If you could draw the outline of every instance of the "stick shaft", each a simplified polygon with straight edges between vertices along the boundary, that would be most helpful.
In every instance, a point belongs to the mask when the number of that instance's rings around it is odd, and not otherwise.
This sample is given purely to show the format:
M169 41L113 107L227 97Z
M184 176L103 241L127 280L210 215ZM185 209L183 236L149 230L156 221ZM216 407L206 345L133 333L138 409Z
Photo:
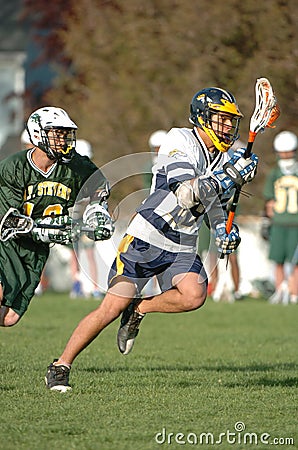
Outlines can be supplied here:
M257 134L256 132L249 131L249 133L247 145L246 150L244 154L244 158L246 159L247 158L251 155L252 151L253 144Z
M226 225L226 232L229 234L231 230L235 214L239 200L240 195L241 191L241 187L237 187L235 192L233 198L232 204L230 209ZM249 133L247 145L246 150L244 154L244 158L247 159L251 154L254 141L257 134L256 132L249 131Z
M60 230L62 231L71 229L72 228L66 225L60 225L42 224L37 224L33 227L36 228L45 229ZM90 227L86 226L80 226L79 229L80 231L85 232L90 232L94 231L94 229Z

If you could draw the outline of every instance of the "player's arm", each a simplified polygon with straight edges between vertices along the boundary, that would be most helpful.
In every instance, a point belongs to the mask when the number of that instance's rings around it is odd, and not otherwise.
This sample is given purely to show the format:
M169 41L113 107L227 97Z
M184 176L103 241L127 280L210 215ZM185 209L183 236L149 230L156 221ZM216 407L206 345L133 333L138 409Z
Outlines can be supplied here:
M3 242L23 236L31 236L34 241L48 244L52 243L67 244L72 242L71 218L67 215L55 216L51 217L51 216L44 217L35 221L30 217L20 213L16 208L9 208L7 212L0 218L0 241Z
M18 167L18 162L13 160L12 158L8 158L0 163L0 184L1 188L0 195L0 208L1 214L5 214L9 208L15 208L21 210L23 205L24 197L24 190L23 181L19 174Z
M107 201L110 194L110 189L108 181L101 170L91 161L77 154L76 156L71 162L73 171L82 173L82 164L84 169L84 177L82 181L82 186L73 209L72 216L75 220L82 219L85 226L93 230L87 233L87 236L94 241L109 239L112 235L114 231L114 225L108 210L108 205Z
M222 170L211 173L213 174L194 177L194 167L190 159L184 158L184 160L179 162L179 169L173 165L172 178L169 182L170 187L176 195L178 203L183 209L190 209L201 205L203 211L207 212L212 229L215 235L215 242L220 253L225 254L233 253L240 243L239 229L235 222L229 234L226 230L227 212L223 194L232 195L232 191L235 186L250 181L255 175L257 163L257 157L252 156L251 162L246 160L242 157L244 150L239 152L235 152L233 156L228 163L229 168L233 165L233 172L228 175ZM171 171L171 166L168 166L168 175Z
M108 211L108 205L107 200L110 194L109 184L106 182L104 186L97 188L90 197L90 203L87 205L83 214L83 223L92 229L92 232L88 233L87 232L87 236L94 241L110 239L114 231L114 224L112 219Z
M31 231L31 235L33 240L37 242L42 242L48 244L52 243L63 244L63 245L72 243L74 236L72 230L72 218L68 215L61 215L59 216L49 216L41 218L35 220L34 226Z
M210 206L215 201L216 197L224 193L229 193L234 188L242 185L252 180L255 176L258 162L258 157L253 153L251 157L246 159L243 156L246 149L240 149L235 152L233 156L221 170L215 171L210 174L201 176L191 179L186 180L174 186L174 191L180 206L186 209L189 209L201 202L205 208Z

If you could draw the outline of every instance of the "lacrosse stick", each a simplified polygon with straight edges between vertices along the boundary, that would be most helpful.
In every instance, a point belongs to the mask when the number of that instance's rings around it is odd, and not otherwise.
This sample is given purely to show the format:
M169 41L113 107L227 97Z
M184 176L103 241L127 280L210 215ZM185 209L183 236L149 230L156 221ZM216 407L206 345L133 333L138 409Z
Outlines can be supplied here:
M15 237L20 234L26 234L30 233L34 226L34 221L30 217L20 214L18 210L14 208L10 208L2 218L0 222L0 241L4 242Z
M264 78L260 78L256 80L255 91L255 108L250 120L250 124L247 147L243 158L247 158L251 155L253 144L259 131L264 132L266 128L275 128L272 125L278 118L280 114L280 109L279 107L271 85L268 79ZM230 233L239 199L241 188L239 185L234 194L226 226L226 230L228 234Z
M81 226L80 221L73 221L71 226L63 224L63 225L40 224L36 224L32 218L21 214L18 210L14 208L10 208L2 218L0 222L0 241L4 242L17 236L23 234L27 234L31 232L33 228L52 229L66 230L72 228L74 232L78 234L82 232L90 233L95 232L93 228L85 226Z

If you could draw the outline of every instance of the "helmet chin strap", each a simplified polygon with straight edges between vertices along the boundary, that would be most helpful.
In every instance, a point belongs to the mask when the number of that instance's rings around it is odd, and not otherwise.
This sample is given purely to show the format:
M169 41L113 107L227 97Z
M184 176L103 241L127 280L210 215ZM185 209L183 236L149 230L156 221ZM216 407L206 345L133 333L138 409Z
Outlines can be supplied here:
M67 151L69 146L67 141L65 138L65 141L62 147L63 152L58 151L53 149L50 145L50 143L48 138L46 135L45 139L45 143L40 142L39 144L39 148L45 152L50 160L60 162L68 162L70 161L72 156L71 157L72 152L71 150L67 153L62 153Z
M208 134L213 143L214 147L220 152L222 152L224 153L228 151L232 144L232 143L229 142L229 143L224 142L221 137L216 134L214 130L212 130L213 133L215 138L212 138L208 132Z
M235 137L232 139L230 134L226 133L226 139L227 137L229 141L230 142L226 143L223 136L218 136L212 125L212 121L210 119L208 122L208 126L201 118L197 118L199 123L198 128L203 130L211 141L214 147L220 152L224 153L228 151L233 144L236 139L235 138ZM213 146L209 146L210 150ZM240 135L237 135L237 139L238 137Z
M39 148L46 154L49 159L53 161L57 161L58 159L54 153L53 153L52 149L48 146L48 148L47 149L44 145L40 145Z
M215 155L222 151L217 148L213 138L210 136L209 129L201 125L197 125L196 128L198 133L203 140L206 146L209 153ZM218 136L214 133L214 129L213 131L213 132L216 137Z

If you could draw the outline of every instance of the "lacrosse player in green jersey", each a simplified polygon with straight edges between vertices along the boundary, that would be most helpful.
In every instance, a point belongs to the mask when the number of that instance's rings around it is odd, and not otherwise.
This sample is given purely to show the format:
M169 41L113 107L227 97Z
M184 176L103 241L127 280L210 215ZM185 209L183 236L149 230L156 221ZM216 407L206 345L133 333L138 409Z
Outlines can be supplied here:
M88 157L79 155L75 150L77 126L63 109L55 107L42 107L30 115L27 124L27 130L33 147L14 154L0 162L0 220L0 276L0 326L6 327L15 325L26 311L33 296L49 254L50 244L70 244L80 232L77 223L75 229L70 210L85 201L82 222L92 240L104 240L110 238L114 230L113 223L107 209L107 199L109 195L108 183L103 174ZM18 212L33 223L27 232L11 225ZM12 216L7 212L13 210Z
M271 303L298 304L298 189L298 162L296 157L297 153L298 141L296 134L290 131L281 131L274 139L273 146L278 159L276 167L271 170L266 179L264 189L265 207L266 215L270 220L271 223L269 237L269 259L275 263L275 291L269 300ZM288 277L286 263L292 266Z

